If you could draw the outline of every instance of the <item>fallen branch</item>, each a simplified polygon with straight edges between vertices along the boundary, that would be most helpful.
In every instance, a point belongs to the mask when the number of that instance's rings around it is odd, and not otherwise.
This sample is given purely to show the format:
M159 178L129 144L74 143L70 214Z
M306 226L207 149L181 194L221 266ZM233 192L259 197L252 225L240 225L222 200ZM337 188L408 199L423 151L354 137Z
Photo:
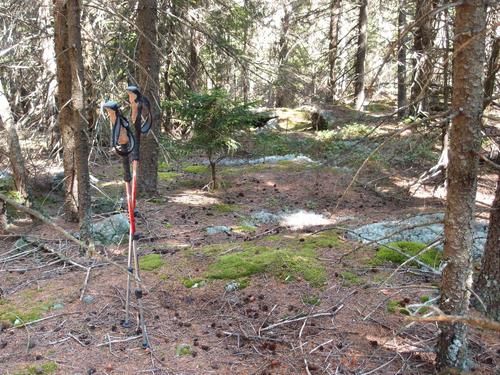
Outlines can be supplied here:
M470 326L473 326L498 332L500 332L500 323L496 322L492 320L486 319L475 318L463 316L449 315L436 315L438 316L422 317L409 316L405 318L408 320L420 322L433 322L456 323L463 323Z
M301 321L312 318L320 317L325 316L333 316L344 307L344 304L341 304L335 311L331 312L323 312L292 319L286 320L284 320L268 326L262 329L261 331L266 331L282 325Z
M136 335L138 336L134 336L123 339L111 340L110 336L108 336L108 339L109 341L98 344L95 346L98 347L110 345L114 343L118 343L132 341L137 339L142 338L142 335Z
M74 236L63 228L56 224L48 218L39 212L31 208L25 206L11 199L4 195L5 194L0 193L0 200L2 200L16 209L22 211L52 227L54 229L60 233L66 238L71 241L77 244L81 247L86 249L89 247L85 243L79 240Z

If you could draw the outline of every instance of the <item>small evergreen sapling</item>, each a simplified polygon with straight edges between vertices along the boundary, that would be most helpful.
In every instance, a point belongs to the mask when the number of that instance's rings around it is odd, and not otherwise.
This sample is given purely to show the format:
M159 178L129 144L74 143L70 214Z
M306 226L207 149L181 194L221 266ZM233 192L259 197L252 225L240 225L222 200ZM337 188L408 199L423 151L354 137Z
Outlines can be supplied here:
M218 184L216 172L217 163L237 150L240 145L236 138L236 136L255 121L255 115L249 111L249 105L230 98L224 90L213 90L205 93L190 93L185 100L177 101L172 103L179 119L185 122L185 125L191 133L190 145L195 149L202 150L208 159L211 171L211 180L210 184L213 188L217 188Z

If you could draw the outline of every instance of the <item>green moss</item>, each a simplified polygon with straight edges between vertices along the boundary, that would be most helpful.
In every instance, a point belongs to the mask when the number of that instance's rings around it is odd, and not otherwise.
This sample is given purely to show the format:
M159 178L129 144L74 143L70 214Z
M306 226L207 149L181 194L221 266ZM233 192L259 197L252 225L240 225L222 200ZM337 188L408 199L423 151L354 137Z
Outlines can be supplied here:
M221 256L212 264L208 268L207 277L214 279L237 279L242 277L246 277L261 273L270 273L282 280L287 281L291 278L301 278L307 281L313 286L317 287L323 285L326 281L326 272L324 268L315 258L315 252L308 249L295 250L290 248L274 249L267 246L244 243L242 246L243 250L239 252Z
M389 261L396 264L400 264L406 261L408 258L389 248L388 247L396 248L409 256L414 256L428 245L417 242L408 242L402 241L400 242L395 242L387 244L387 246L381 246L378 250L374 257L374 261L382 263L385 261ZM432 267L436 268L439 264L441 260L441 252L434 248L432 248L427 250L417 258L422 262ZM409 265L415 266L419 266L417 262L412 261Z
M316 234L303 237L303 242L300 238L298 241L299 246L303 249L313 250L320 248L330 248L337 247L341 244L338 238L338 234L334 231L326 231Z
M147 271L151 271L157 269L161 267L165 264L165 261L162 259L160 254L147 254L149 255L142 256L139 261L139 266L141 270Z
M226 213L235 212L239 210L238 206L232 204L228 204L223 203L219 204L216 204L212 206L211 207L216 211L222 213Z
M0 299L0 321L10 322L12 324L19 325L40 319L44 313L50 310L50 306L53 306L53 301L38 301L31 297L27 297L25 302L22 304L16 304L4 299Z
M52 362L45 362L40 365L30 365L20 371L15 372L14 375L46 375L51 374L57 371L58 367L57 363L50 361Z
M159 163L158 168L160 170L166 170L170 168L170 167L169 163L167 163L164 161L163 161Z
M164 223L163 226L165 229L169 229L173 228L173 224L166 222L168 223Z
M187 288L197 288L206 285L206 280L201 278L183 278L182 280L182 284Z
M209 170L207 166L203 165L188 165L183 168L183 171L188 173L197 174L204 174L208 173Z
M176 355L179 356L183 356L190 355L192 354L192 350L190 345L186 344L178 344L176 348Z
M395 313L397 308L400 306L398 301L393 300L389 300L386 305L386 310L390 313Z
M357 275L349 271L344 271L340 274L346 283L346 284L351 285L359 285L363 284L363 280Z
M258 228L253 225L247 224L243 224L243 225L232 227L232 231L236 233L242 233L253 232Z
M165 172L158 172L158 178L162 181L170 181L181 175L179 173L171 171L167 171Z
M426 295L422 295L424 296L420 296L420 301L421 303L425 303L429 301L430 299L430 297Z

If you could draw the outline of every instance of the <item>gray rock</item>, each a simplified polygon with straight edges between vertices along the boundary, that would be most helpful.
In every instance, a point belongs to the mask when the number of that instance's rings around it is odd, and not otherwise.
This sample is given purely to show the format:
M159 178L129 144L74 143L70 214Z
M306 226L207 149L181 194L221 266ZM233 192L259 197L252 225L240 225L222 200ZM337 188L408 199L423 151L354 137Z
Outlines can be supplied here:
M221 233L229 233L231 232L231 228L226 226L211 226L213 227L208 227L206 230L208 235L213 235Z
M278 163L282 161L290 161L302 163L307 163L316 164L319 163L306 156L301 154L288 154L286 155L274 155L253 159L225 159L220 161L218 165L231 166L247 165L268 164L274 164Z
M82 299L85 304L91 304L93 303L95 299L94 297L90 295L87 295L82 298L84 299Z
M94 225L94 234L96 241L103 245L112 244L119 244L127 238L129 231L129 225L128 218L124 215L120 213L109 217L99 222Z
M64 309L64 305L65 304L57 302L59 303L54 303L51 307L52 310L60 310Z
M405 219L400 220L384 221L359 227L348 233L348 237L365 243L385 237L393 233L401 231L390 238L380 240L379 243L387 243L401 241L406 241L426 243L430 243L439 236L443 236L443 224L433 222L443 221L444 216L441 212L436 214L429 214L419 215ZM487 221L476 221L474 229L473 256L475 260L480 259L483 253L487 234ZM442 251L442 245L436 247Z
M276 223L280 221L280 216L269 212L264 211L260 211L251 215L252 220L257 224L263 224Z
M234 280L227 283L224 288L227 292L233 292L239 289L240 287L240 283Z

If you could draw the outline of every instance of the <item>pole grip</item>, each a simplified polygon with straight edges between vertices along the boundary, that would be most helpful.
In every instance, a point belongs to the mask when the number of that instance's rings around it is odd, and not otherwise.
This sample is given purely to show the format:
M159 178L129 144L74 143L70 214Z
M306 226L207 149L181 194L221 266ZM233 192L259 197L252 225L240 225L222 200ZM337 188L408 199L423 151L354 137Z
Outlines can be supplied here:
M122 163L124 174L124 181L129 183L132 179L129 159L128 154L124 154L126 155L122 155ZM121 145L120 147L122 151L127 152L127 145Z
M142 106L140 103L134 103L136 106L136 111L135 116L134 127L136 138L136 142L133 149L132 154L132 160L135 161L139 161L140 155L140 138L141 136Z

